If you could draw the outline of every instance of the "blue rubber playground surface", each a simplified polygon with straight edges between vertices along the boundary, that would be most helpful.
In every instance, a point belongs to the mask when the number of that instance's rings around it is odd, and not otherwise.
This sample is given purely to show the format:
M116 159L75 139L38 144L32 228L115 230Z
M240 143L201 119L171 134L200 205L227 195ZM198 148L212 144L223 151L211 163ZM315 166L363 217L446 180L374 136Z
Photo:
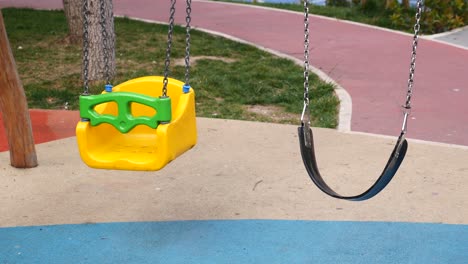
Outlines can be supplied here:
M0 229L0 263L172 263L331 263L378 263L382 264L407 263L435 263L466 264L468 259L468 225L459 225L412 223L372 222L251 220L221 220L217 221L189 221L110 223L21 227L4 228Z

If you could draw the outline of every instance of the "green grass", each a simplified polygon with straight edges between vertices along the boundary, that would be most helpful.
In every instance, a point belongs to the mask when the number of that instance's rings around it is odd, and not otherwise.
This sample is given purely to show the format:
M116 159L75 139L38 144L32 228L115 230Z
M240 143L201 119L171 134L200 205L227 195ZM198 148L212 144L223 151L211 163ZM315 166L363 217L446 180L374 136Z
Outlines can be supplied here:
M303 78L302 68L288 60L279 58L251 46L192 30L191 58L202 56L213 56L217 59L200 59L191 67L191 84L196 92L197 116L285 123L299 123L299 115L302 110ZM67 44L67 27L63 11L38 11L26 9L2 9L9 38L30 107L46 109L61 109L66 104L72 109L78 109L78 95L83 92L81 76L81 47ZM147 75L163 75L167 31L167 26L146 23L118 17L115 21L117 75L112 83L117 84L126 80ZM314 126L336 128L339 102L334 93L334 87L319 80L315 75L311 75L311 101ZM176 26L175 30L172 59L184 58L185 29ZM171 77L182 80L184 76L184 66L172 66ZM253 106L274 111L266 114L248 110ZM91 87L91 93L98 93L102 88L102 83ZM221 59L231 59L233 62L225 62Z

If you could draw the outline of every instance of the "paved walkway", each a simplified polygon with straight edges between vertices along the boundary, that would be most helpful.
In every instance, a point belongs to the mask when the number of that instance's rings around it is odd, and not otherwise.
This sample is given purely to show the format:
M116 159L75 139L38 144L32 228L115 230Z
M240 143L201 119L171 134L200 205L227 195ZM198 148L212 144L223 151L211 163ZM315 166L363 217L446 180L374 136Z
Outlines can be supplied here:
M323 71L345 88L352 98L352 109L351 130L356 131L388 135L397 135L401 126L402 116L400 106L404 103L408 71L412 36L326 18L313 16L311 20L311 58L313 66ZM468 145L468 95L466 65L468 58L468 50L429 40L422 39L418 51L418 58L414 94L413 113L409 125L409 137L424 140L464 145ZM229 35L302 60L303 27L302 15L298 13L233 4L207 1L194 1L193 6L193 23L196 27ZM148 0L130 1L114 0L115 14L149 20L168 21L168 1L156 1ZM62 1L56 0L34 1L30 0L1 0L0 6L26 6L38 8L62 8ZM176 23L183 23L183 1L179 1Z
M460 45L458 46L464 47L468 49L468 26L465 27L460 29L457 29L450 32L433 35L432 38L438 40L445 42L451 43L455 45Z

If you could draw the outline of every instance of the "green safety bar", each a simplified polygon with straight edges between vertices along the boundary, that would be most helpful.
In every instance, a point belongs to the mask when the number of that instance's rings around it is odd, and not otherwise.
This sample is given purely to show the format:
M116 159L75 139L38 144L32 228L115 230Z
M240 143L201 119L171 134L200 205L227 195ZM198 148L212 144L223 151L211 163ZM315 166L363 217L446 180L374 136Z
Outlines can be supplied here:
M80 117L85 120L89 120L93 127L102 123L107 123L112 125L122 133L126 133L138 125L145 125L154 129L158 127L159 123L169 123L171 120L171 101L169 97L162 97L158 98L136 93L124 92L113 92L97 95L81 95L79 99L80 107ZM136 117L131 114L131 104L133 102L141 104L152 108L156 110L156 114L151 117L142 116ZM118 116L107 114L99 114L94 109L95 106L106 102L115 102L118 106Z

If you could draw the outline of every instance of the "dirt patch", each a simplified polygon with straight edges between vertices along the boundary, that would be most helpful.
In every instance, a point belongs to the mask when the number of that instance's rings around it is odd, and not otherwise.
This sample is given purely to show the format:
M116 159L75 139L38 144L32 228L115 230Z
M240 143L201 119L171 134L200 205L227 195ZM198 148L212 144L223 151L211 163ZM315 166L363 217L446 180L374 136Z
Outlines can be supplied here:
M300 114L289 113L285 111L283 107L278 106L266 105L249 105L244 108L249 112L254 114L271 122L278 123L295 123L300 118Z
M190 58L190 62L191 66L197 65L196 64L198 60L213 60L222 61L226 63L232 63L238 61L235 59L223 57L213 56L193 56L191 57ZM177 66L185 66L185 60L184 58L174 59L174 65Z

